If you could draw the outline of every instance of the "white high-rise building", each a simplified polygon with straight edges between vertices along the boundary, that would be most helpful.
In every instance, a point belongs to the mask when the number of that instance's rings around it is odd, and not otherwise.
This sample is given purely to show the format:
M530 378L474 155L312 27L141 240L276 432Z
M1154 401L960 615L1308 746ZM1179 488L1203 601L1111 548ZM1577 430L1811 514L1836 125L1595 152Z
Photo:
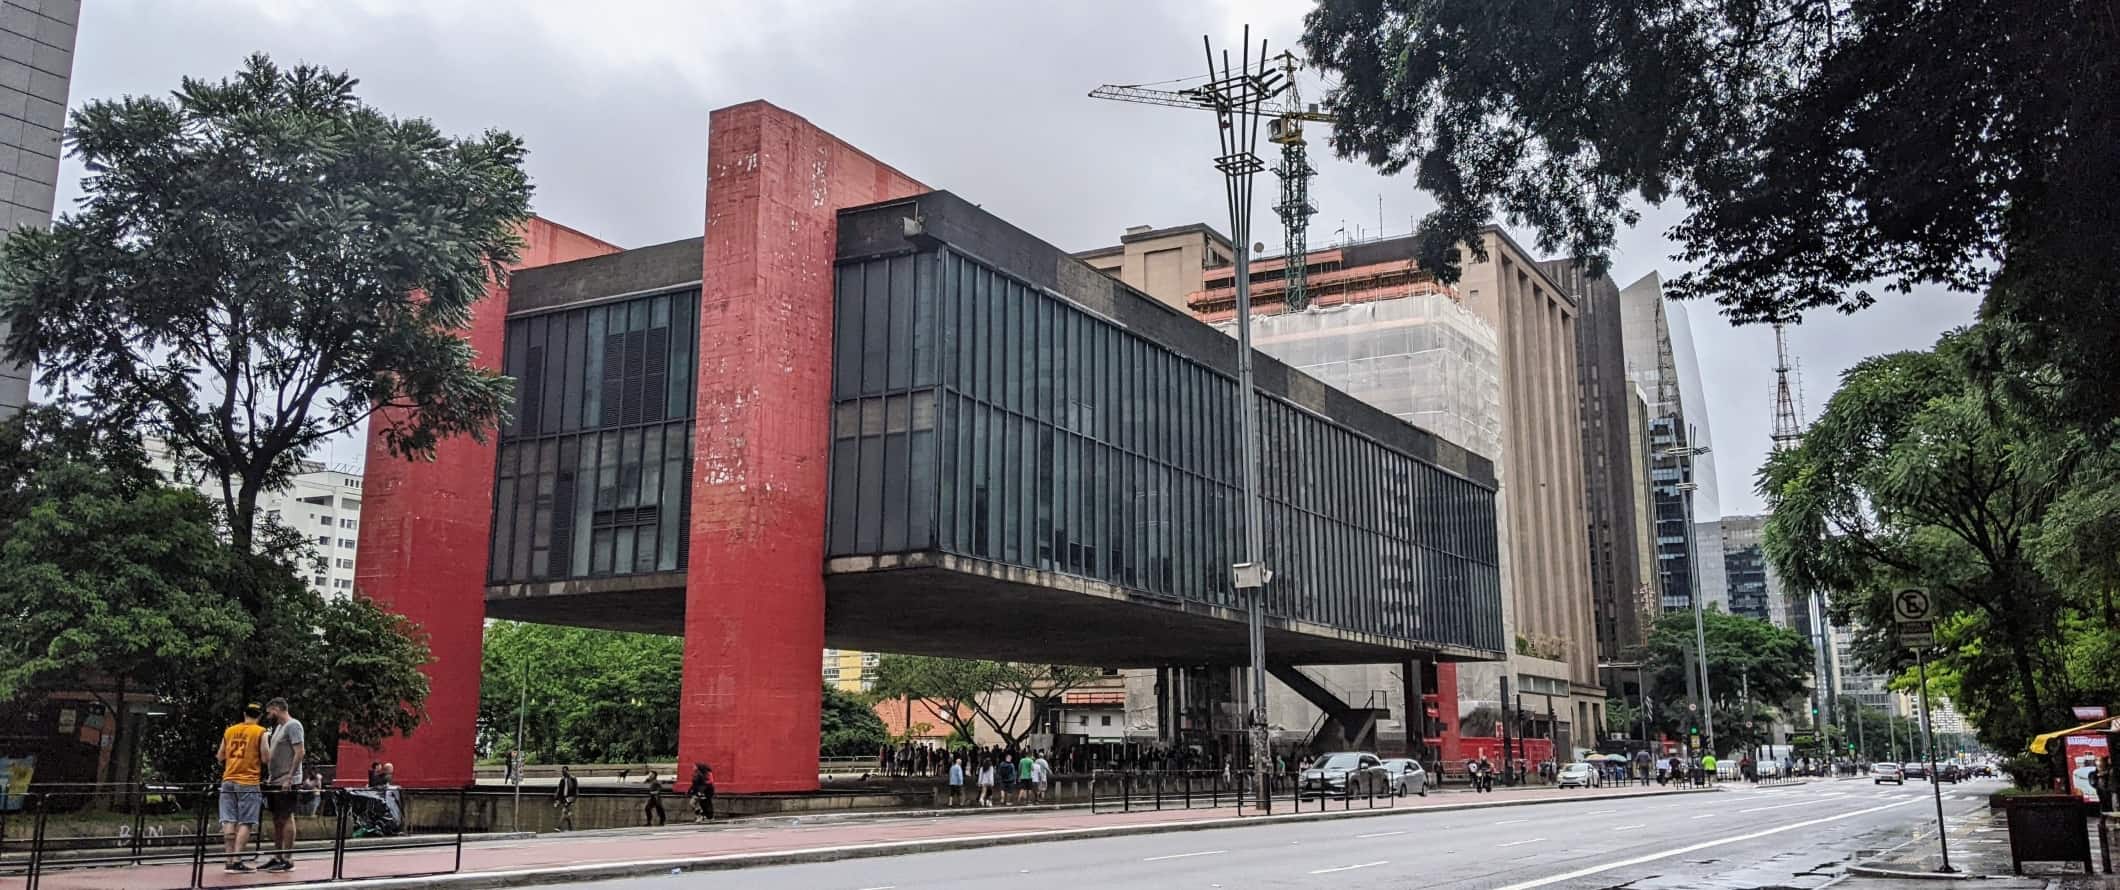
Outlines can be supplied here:
M280 523L301 534L308 541L313 561L300 567L313 589L330 597L349 597L353 594L362 492L362 475L347 468L332 467L316 461L302 461L302 468L284 489L262 493L258 506L260 521ZM150 464L172 482L193 487L218 505L223 500L218 481L199 471L179 468L162 442L149 441Z

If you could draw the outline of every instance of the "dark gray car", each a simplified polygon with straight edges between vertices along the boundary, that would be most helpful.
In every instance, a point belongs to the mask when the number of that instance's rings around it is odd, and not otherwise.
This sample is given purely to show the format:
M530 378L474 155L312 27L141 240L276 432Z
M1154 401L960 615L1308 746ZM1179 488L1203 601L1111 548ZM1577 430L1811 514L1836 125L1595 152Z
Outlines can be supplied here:
M1391 777L1376 755L1360 752L1337 752L1325 756L1302 772L1300 779L1300 793L1305 796L1388 796L1391 792Z

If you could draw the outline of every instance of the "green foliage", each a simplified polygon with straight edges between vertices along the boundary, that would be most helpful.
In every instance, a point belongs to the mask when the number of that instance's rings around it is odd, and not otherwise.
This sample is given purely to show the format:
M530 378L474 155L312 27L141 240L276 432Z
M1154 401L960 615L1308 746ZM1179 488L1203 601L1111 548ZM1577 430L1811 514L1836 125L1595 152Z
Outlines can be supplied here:
M1714 746L1719 753L1769 741L1769 724L1775 715L1792 715L1805 697L1814 666L1814 653L1810 645L1793 631L1768 622L1709 609L1702 613L1702 632L1706 641L1715 729ZM1692 612L1672 612L1661 616L1651 628L1642 659L1652 705L1651 728L1683 737L1691 726L1704 724L1688 708L1686 677L1693 660L1695 633Z
M884 655L878 662L875 692L885 698L908 697L932 703L939 718L949 725L955 736L974 739L978 723L983 723L1010 747L1020 747L1030 720L1069 691L1101 677L1100 669L1076 666L958 659L909 655Z
M1824 4L1792 0L1707 0L1689 3L1588 0L1324 0L1308 15L1303 43L1313 63L1336 81L1324 104L1335 116L1333 148L1392 173L1408 170L1440 206L1418 226L1421 264L1449 282L1459 277L1457 247L1498 216L1536 228L1541 248L1587 258L1600 273L1619 226L1637 222L1636 201L1682 200L1689 213L1671 232L1695 269L1672 283L1681 296L1713 298L1738 321L1774 321L1817 309L1856 310L1875 301L1874 287L1903 291L1922 283L1986 292L1985 316L2016 323L1989 331L1988 351L1999 363L2054 367L2052 412L2098 428L2120 417L2120 313L2120 254L2109 196L2120 192L2120 54L2120 19L2045 0Z
M524 749L535 762L583 763L660 761L676 755L684 641L677 637L500 621L486 627L479 721L481 748L504 752L513 749L525 681L528 685Z
M873 756L889 739L888 731L883 721L862 697L825 683L821 712L821 734L820 755L827 757Z
M240 552L221 536L214 505L193 491L164 485L147 467L134 438L111 435L56 408L41 408L0 425L0 617L0 703L20 707L58 689L155 694L167 715L121 732L143 731L142 744L157 772L176 781L208 779L214 742L244 702L284 695L309 728L316 757L329 760L342 729L357 742L416 727L428 685L419 670L430 654L409 628L365 601L329 601L303 583L292 558L301 537L285 529L269 529L259 553Z
M19 229L0 249L0 312L12 326L5 349L15 360L35 360L43 382L73 396L107 428L136 430L143 424L172 442L179 454L219 480L233 538L241 550L253 545L257 496L287 478L316 444L372 418L394 454L427 457L441 438L490 430L505 411L511 381L476 365L460 334L486 287L517 255L530 192L520 140L500 131L465 140L445 136L426 120L395 120L358 101L353 78L308 65L283 69L257 54L231 79L216 83L188 78L171 97L87 101L74 112L66 137L72 156L85 168L81 209L61 216L49 230Z
M1836 621L1857 623L1856 655L1870 667L1900 674L1913 659L1891 638L1890 594L1907 586L1929 590L1941 615L1931 679L1979 729L1981 740L1996 750L2019 751L2031 736L2068 720L2067 705L2120 695L2112 595L2120 580L2112 553L2083 550L2112 540L2110 508L2120 453L2081 433L2051 425L2052 371L1984 371L1985 327L1942 337L1934 351L1877 356L1854 367L1799 447L1774 454L1760 473L1760 490L1774 512L1766 531L1767 554L1794 590L1826 590Z
M33 410L0 427L0 598L0 701L14 701L91 678L129 681L136 689L156 677L191 674L235 656L252 628L251 617L220 590L233 558L219 541L213 506L196 493L157 484L136 453L102 447L83 431L68 427L64 413L50 408Z

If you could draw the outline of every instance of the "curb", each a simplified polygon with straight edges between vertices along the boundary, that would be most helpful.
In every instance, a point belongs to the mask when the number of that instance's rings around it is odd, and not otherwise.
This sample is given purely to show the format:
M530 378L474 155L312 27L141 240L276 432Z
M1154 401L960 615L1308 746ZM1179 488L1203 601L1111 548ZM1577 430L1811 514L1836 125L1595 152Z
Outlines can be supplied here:
M791 850L573 865L534 869L447 874L412 878L376 878L344 881L331 886L369 890L411 890L434 887L472 890L645 877L679 872L718 871L1050 842L1197 831L1265 824L1307 822L1508 807L1552 803L1552 799L1524 799L1502 801L1454 803L1410 807L1283 814L1235 819L1226 817L1050 830L1015 831L961 837L877 842ZM1622 799L1712 793L1713 788L1607 794L1581 800Z
M1849 874L1866 877L1943 881L1959 881L1985 878L1985 876L1962 872L1943 873L1923 871L1915 871L1857 864L1848 866L1847 870Z

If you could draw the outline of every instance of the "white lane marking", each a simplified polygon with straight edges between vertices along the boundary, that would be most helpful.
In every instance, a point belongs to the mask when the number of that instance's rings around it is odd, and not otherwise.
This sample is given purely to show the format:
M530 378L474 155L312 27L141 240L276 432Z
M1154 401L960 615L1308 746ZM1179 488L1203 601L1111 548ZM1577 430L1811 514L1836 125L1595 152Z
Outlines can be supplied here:
M1314 870L1308 873L1314 875L1342 872L1384 865L1389 861L1380 860L1371 862L1346 866Z
M1815 802L1807 801L1801 801L1789 803L1750 808L1740 810L1739 813L1748 813L1780 809L1793 807L1814 805Z
M1511 819L1497 821L1491 824L1498 825L1504 825L1521 823L1531 821L1528 819Z
M896 890L896 885L878 885L878 886L863 888L859 888L859 890Z
M1642 828L1647 826L1644 824L1634 824L1632 825L1620 826L1610 830L1614 831L1622 831Z
M1691 819L1696 820L1712 818L1715 818L1718 814L1709 813L1711 814L1703 814L1692 816Z
M1616 813L1618 809L1606 809L1602 810L1592 811L1583 815L1590 816Z
M1212 850L1208 851L1199 851L1150 857L1143 859L1144 862L1152 862L1226 853L1226 850Z
M1505 848L1545 841L1547 839L1542 838L1535 838L1518 841L1503 843L1495 846Z
M1392 836L1407 834L1407 831L1390 831L1362 834L1355 836L1359 839L1365 839Z
M1528 890L1568 881L1616 869L1650 862L1726 844L1737 843L1794 830L1856 817L1918 802L1918 798L1901 801L1811 820L1802 821L1741 835L1717 838L1703 842L1649 854L1501 887L1495 890Z

